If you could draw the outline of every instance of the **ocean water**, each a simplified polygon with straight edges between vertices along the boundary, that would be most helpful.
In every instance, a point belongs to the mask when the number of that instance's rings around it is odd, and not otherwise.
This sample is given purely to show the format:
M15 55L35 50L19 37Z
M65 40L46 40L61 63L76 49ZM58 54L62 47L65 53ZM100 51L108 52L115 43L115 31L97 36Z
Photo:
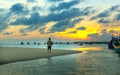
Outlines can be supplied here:
M34 48L47 48L47 44L42 43L36 44L38 43L35 44L32 42L31 41L29 45L28 46L26 41L23 46L22 44L21 46L21 44L17 42L18 43L14 43L10 44L12 43L8 44L10 43L6 44L6 43L4 44L0 44L0 47L21 47ZM75 48L79 47L79 45L72 43L68 44L55 44L51 47L54 49L68 49Z
M113 50L109 50L107 49L107 45L103 44L99 45L83 45L81 46L73 44L68 44L70 45L64 44L57 44L59 45L55 45L52 47L58 49L77 50L81 50L84 52L75 54L52 57L43 59L41 59L26 61L17 62L6 64L0 65L0 75L120 75L120 59L119 54L115 53ZM23 47L41 48L40 46L36 46L30 45L32 46L25 46L27 45L21 47ZM44 48L46 48L46 45L43 46L41 45ZM17 46L19 47L18 44Z

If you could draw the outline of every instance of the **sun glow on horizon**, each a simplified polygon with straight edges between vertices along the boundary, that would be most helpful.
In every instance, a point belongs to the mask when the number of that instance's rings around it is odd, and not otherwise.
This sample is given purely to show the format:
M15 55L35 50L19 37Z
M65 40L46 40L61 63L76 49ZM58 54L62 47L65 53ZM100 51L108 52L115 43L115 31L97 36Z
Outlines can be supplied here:
M73 28L69 28L67 29L63 32L56 32L56 35L60 35L67 38L79 39L84 40L88 40L92 39L88 36L91 34L93 34L98 33L98 35L103 28L102 27L102 26L95 21L83 21L81 22L76 24ZM78 30L79 27L83 27L83 26L87 29L82 30Z

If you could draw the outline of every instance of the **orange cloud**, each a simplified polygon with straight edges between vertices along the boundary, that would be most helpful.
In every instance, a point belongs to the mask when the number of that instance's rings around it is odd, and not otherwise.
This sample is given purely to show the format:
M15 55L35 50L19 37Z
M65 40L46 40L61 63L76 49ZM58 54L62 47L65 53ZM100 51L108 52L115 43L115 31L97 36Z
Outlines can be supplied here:
M6 29L4 31L0 34L1 38L9 38L7 37L12 38L19 38L21 34L19 31L21 29L27 28L29 26L20 25L18 26L10 26ZM12 32L12 34L10 35L6 35L2 34L2 33L6 33L7 32Z
M55 22L49 22L47 25L46 23L45 30L44 29L45 33L50 32L51 27L55 24L57 23Z

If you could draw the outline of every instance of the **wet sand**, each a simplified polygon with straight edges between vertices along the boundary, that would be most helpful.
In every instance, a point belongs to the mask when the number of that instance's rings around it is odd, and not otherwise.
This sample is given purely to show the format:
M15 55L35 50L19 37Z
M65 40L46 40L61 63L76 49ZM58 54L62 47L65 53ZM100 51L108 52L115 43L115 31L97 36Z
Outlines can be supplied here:
M46 49L31 48L25 48L11 47L0 47L0 64L8 63L13 62L23 61L30 60L39 59L43 58L47 58L55 56L65 55L70 54L77 53L81 53L81 51L69 50L60 50L54 49L53 48L52 53L48 53Z

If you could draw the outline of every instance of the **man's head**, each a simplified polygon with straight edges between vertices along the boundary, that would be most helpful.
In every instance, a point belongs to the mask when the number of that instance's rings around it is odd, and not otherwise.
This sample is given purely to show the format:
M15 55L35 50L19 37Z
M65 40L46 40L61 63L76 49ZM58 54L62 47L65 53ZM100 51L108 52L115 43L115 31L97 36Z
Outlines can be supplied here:
M51 40L51 38L48 39Z

